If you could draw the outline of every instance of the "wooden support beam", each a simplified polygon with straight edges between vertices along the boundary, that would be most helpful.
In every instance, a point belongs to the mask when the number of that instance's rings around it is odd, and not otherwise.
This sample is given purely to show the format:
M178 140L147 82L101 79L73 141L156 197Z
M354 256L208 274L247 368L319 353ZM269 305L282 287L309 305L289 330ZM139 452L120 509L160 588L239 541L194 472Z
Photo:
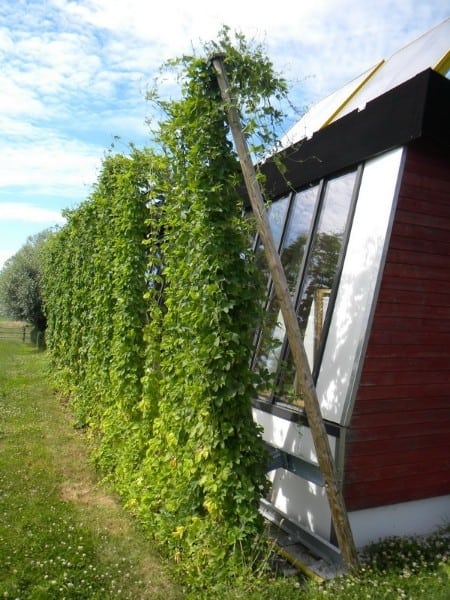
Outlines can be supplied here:
M259 233L263 242L268 265L273 282L275 293L278 299L286 328L286 332L296 371L297 389L301 394L315 446L320 469L323 475L333 523L344 564L348 570L355 571L358 566L358 557L342 493L337 482L336 471L317 396L295 311L291 298L284 270L273 238L261 189L258 182L246 140L243 134L239 114L233 98L223 60L224 54L216 54L211 59L227 114L230 127L240 161L242 171Z

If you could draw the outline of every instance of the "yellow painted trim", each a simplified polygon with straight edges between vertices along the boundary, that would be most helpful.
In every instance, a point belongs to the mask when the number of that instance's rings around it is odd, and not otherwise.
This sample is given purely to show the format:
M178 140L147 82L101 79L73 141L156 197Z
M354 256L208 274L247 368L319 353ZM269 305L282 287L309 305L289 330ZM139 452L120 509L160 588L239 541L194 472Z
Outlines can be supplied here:
M450 68L450 50L449 49L443 56L436 64L433 68L433 70L443 75L445 75Z
M320 128L321 129L325 127L330 124L343 109L350 101L364 86L367 82L374 74L385 62L384 58L377 64L357 87L353 91L338 107L331 115L323 124Z

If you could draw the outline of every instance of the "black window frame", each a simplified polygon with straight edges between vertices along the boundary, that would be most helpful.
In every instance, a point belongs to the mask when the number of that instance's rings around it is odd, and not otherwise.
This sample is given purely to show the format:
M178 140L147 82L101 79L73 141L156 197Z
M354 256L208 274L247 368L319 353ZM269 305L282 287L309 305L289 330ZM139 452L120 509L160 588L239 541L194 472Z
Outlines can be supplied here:
M341 246L332 285L327 313L324 322L320 342L312 372L313 379L316 384L319 374L339 286L346 254L365 163L361 163L332 174L294 190L289 194L285 193L276 198L273 202L289 197L289 203L286 213L281 235L277 250L281 252L292 214L296 195L301 192L314 186L318 187L313 216L311 220L306 247L298 273L297 280L293 296L295 310L298 311L305 283L305 277L309 263L327 188L329 182L350 173L355 172L355 177ZM258 405L276 406L282 411L286 409L301 414L305 413L303 407L288 402L277 394L281 375L281 365L289 358L289 346L285 335L281 348L277 367L274 377L274 385L271 393L263 397L258 397L257 401ZM261 327L256 334L254 348L251 362L252 368L256 368L257 355L262 335ZM273 290L273 283L269 273L265 303L266 311L271 301ZM258 247L260 235L256 235L254 249Z

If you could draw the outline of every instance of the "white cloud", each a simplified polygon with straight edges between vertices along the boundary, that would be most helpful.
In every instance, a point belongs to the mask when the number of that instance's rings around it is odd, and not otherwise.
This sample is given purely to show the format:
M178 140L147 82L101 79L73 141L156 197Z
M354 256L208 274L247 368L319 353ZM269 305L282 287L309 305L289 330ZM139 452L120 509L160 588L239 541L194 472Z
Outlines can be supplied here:
M54 224L61 224L65 222L65 220L60 213L27 203L1 202L0 205L0 221L25 221L33 223Z
M75 2L68 0L53 0L53 4L77 27L102 32L104 56L114 69L140 73L144 78L151 75L167 58L177 56L215 37L223 24L242 31L248 37L265 42L277 68L291 81L299 82L294 91L296 95L302 94L308 102L319 99L362 72L447 15L448 5L446 0L436 0L418 5L414 0L404 0L400 3L392 0L379 0L375 3L362 3L358 0L319 0L293 3L289 0L279 0L271 10L259 3L234 0L219 4L206 0L167 0L159 5L157 10L149 8L148 0L94 0Z
M251 1L231 0L220 4L205 0L165 0L156 7L146 0L47 0L43 2L0 2L0 149L2 156L0 167L0 198L17 200L21 205L38 195L43 209L47 196L54 203L59 196L61 207L85 198L95 180L102 156L116 134L125 142L148 143L145 117L151 112L144 99L145 91L163 62L214 38L223 24L243 32L247 38L263 42L277 70L293 83L292 101L301 107L327 95L441 20L448 16L448 0L435 0L419 3L415 0L364 2L357 0L308 0L296 2L281 0L269 6ZM173 90L169 73L164 89Z
M2 116L7 115L15 116L20 118L25 115L35 117L44 116L46 111L43 104L36 96L34 89L19 84L7 75L8 74L4 72L0 74L0 85L2 92L0 95L0 109Z
M80 200L86 194L84 186L94 184L96 171L100 165L102 154L101 148L74 140L55 136L53 132L43 132L48 134L33 140L31 144L13 142L4 147L0 164L0 180L4 188L31 188L36 193L42 194L46 192L50 195L60 194L62 198L78 196Z

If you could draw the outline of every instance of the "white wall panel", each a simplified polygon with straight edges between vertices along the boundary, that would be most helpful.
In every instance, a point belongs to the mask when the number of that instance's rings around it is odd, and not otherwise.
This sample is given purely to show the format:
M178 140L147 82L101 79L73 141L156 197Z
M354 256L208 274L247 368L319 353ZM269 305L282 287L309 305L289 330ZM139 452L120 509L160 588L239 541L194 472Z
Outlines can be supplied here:
M362 510L349 513L349 518L356 545L361 547L385 537L393 536L420 535L428 534L439 528L450 523L450 496L444 496Z
M364 170L343 269L317 383L317 390L323 417L331 421L344 424L348 414L348 408L370 319L386 242L396 197L399 174L402 162L403 150L399 148L367 162Z
M272 504L290 520L315 534L320 536L329 542L331 527L331 515L325 488L301 478L283 469L277 469L275 473L273 483L271 500Z
M263 427L263 439L272 446L297 457L301 458L311 464L317 465L318 462L312 436L309 427L302 425L257 409L253 409L253 417L256 423ZM333 436L328 436L329 442L333 458L335 454L336 444L336 438Z

